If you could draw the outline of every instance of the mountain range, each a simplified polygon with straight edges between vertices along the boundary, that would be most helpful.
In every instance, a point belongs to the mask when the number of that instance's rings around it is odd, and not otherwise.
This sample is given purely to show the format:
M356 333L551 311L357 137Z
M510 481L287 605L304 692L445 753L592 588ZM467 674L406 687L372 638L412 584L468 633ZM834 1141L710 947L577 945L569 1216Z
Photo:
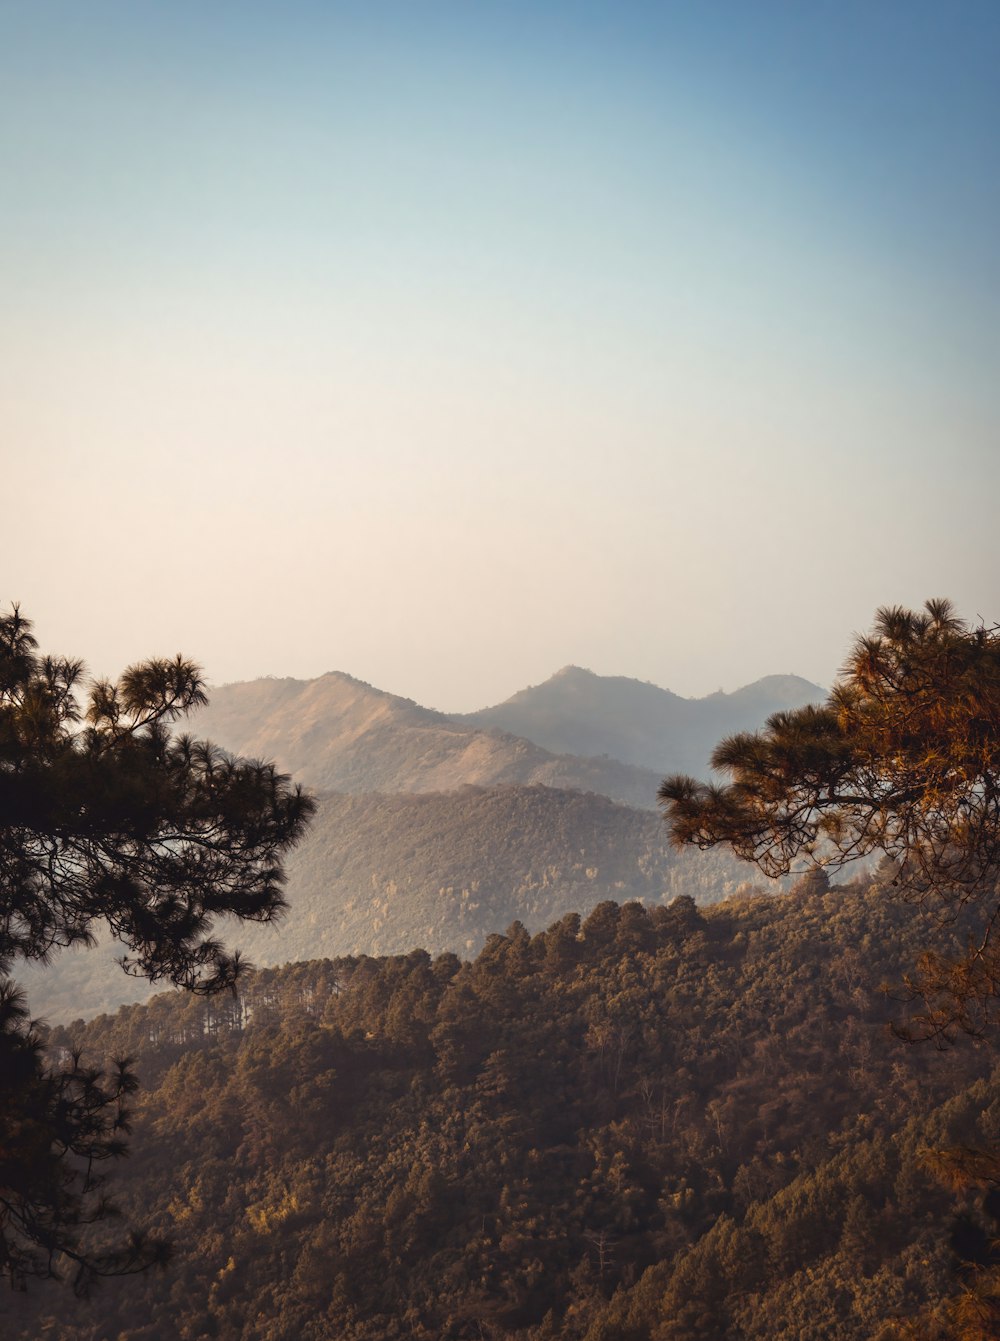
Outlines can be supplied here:
M595 791L627 804L653 808L660 779L668 772L707 773L710 753L720 738L735 731L759 728L771 713L824 699L825 690L795 675L768 676L734 692L690 700L636 679L603 676L569 665L542 684L521 690L503 703L468 714L444 714L376 688L341 672L331 672L313 680L265 679L222 686L213 691L209 705L190 715L184 729L212 739L235 754L272 759L308 787L349 792L447 791L466 784L485 786L524 784Z
M189 716L184 729L211 739L236 755L274 760L280 768L311 788L352 793L449 791L462 786L535 785L593 791L625 803L653 809L661 774L609 758L581 758L555 754L528 739L501 730L480 727L386 692L338 671L311 680L265 679L223 686L213 691L210 703Z
M335 671L310 681L266 679L223 686L182 724L185 731L214 741L234 754L270 759L318 794L319 810L304 840L287 862L289 914L276 926L222 925L220 935L262 965L329 955L399 953L419 946L433 953L476 954L489 935L518 919L534 932L570 911L585 914L606 899L664 903L681 893L708 904L761 877L725 852L674 854L655 808L656 786L667 771L704 772L714 742L729 731L759 726L770 712L824 696L820 688L794 676L770 676L736 692L690 701L643 682L567 667L547 681L479 713L448 716ZM18 973L36 1008L52 1019L94 1014L149 995L148 983L124 977L114 962L116 947L106 941L94 950L64 953L52 968L24 966Z
M566 666L542 684L523 689L504 702L454 719L482 729L500 730L526 738L554 753L588 756L607 755L640 768L656 770L659 776L672 771L705 776L714 745L726 734L759 728L771 713L823 700L826 691L796 675L771 675L726 695L721 691L700 699L687 699L649 683L625 677L601 676L577 666Z

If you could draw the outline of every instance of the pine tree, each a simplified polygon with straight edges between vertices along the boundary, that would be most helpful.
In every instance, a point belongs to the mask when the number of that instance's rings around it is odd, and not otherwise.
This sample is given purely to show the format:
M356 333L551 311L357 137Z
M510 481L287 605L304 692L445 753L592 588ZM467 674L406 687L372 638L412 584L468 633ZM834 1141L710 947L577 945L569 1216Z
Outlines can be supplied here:
M182 658L144 662L127 669L118 681L86 684L82 662L39 655L30 625L16 605L0 623L0 1269L19 1285L32 1276L55 1276L70 1262L75 1289L84 1292L97 1276L138 1270L167 1256L166 1246L134 1234L118 1245L87 1250L85 1230L115 1214L102 1189L102 1166L124 1153L133 1076L124 1058L109 1075L85 1066L78 1056L50 1066L10 975L19 961L48 959L58 947L89 943L102 923L123 944L125 970L207 994L234 986L243 966L212 934L213 922L224 913L264 923L282 912L283 856L301 835L315 804L268 763L234 760L210 744L172 733L172 723L206 698L199 668Z
M948 922L961 918L979 929L966 954L954 956L930 946L909 986L927 1008L917 1028L925 1034L982 1033L988 1026L991 1007L1000 995L1000 950L995 933L1000 912L1000 628L967 625L946 600L930 600L922 613L890 607L878 611L872 633L859 638L825 704L773 714L763 731L724 738L712 755L712 768L730 776L727 784L706 784L681 775L666 778L658 793L675 843L705 848L724 843L772 877L786 875L802 857L831 869L872 854L884 854L893 884L909 898L938 900Z
M905 897L938 900L946 923L960 919L973 928L964 951L956 950L953 937L927 948L906 985L922 1009L901 1034L944 1042L961 1033L984 1039L990 1032L1000 994L1000 638L998 626L971 626L957 617L950 602L931 599L920 613L895 607L878 610L872 632L857 641L825 704L774 714L761 732L738 734L722 741L712 755L712 768L730 775L726 785L704 784L680 775L666 778L659 793L675 843L707 848L722 842L772 876L787 874L801 856L834 869L860 856L881 853L886 860L881 872ZM1000 1283L996 1241L970 1222L951 1244L967 1267L970 1243L985 1245L962 1291L931 1316L889 1331L899 1337L981 1339L1000 1336ZM934 1152L935 1172L954 1186L984 1188L1000 1201L1000 1151L957 1148ZM844 1250L863 1268L869 1247L863 1206L851 1203L844 1228Z

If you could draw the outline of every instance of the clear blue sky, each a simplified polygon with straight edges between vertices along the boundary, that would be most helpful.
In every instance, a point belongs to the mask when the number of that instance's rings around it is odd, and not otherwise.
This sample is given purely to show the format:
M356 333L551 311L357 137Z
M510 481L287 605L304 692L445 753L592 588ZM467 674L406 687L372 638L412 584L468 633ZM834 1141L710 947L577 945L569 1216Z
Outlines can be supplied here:
M571 662L697 694L790 670L828 684L850 640L879 605L950 594L967 615L1000 619L997 508L1000 450L1000 5L970 2L593 4L73 3L0 3L0 398L5 506L0 542L0 598L19 598L47 648L83 656L102 674L147 654L185 651L217 682L269 673L307 677L337 668L444 709L480 707Z

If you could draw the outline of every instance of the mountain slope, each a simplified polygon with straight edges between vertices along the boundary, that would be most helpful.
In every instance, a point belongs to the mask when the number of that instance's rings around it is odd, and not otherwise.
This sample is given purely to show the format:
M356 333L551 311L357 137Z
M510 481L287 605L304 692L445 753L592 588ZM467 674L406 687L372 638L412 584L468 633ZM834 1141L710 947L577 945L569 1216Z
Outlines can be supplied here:
M309 839L289 862L291 912L278 928L244 927L231 938L257 962L268 964L323 955L402 953L418 946L434 953L450 950L465 956L476 953L490 934L519 919L532 931L573 910L585 914L604 899L665 902L683 893L704 904L716 901L759 875L754 868L721 852L672 851L661 819L653 813L619 805L598 794L535 787L465 788L453 794L324 796Z
M464 957L478 952L488 936L518 919L533 931L573 910L585 914L601 901L639 899L657 905L685 893L700 903L714 902L757 876L755 870L722 852L672 852L661 820L654 813L618 805L597 794L533 786L483 789L470 787L448 794L321 796L318 812L302 844L288 859L288 914L276 925L224 924L218 930L224 941L262 965L355 953L392 954L420 947L434 953L453 951ZM18 969L34 1012L52 1020L88 1016L149 995L149 985L126 977L114 961L120 950L107 941L97 948L63 953L51 967Z
M309 787L341 792L444 792L463 785L534 784L595 791L627 804L653 808L661 774L611 760L558 757L532 742L450 718L335 671L314 680L268 679L225 685L212 691L210 703L185 720L184 729L199 737L207 737L235 754L272 759Z
M870 1341L959 1286L954 1228L986 1227L981 1194L953 1194L930 1182L926 1151L996 1143L1000 1081L988 1049L905 1047L885 1026L902 1007L875 986L898 978L929 943L948 949L931 911L861 888L732 901L708 910L600 906L582 925L569 917L531 939L520 926L490 940L474 964L413 953L396 959L317 961L249 976L238 995L205 1000L175 994L51 1036L55 1049L84 1048L87 1061L130 1055L141 1078L131 1154L107 1187L130 1224L171 1236L178 1252L166 1271L106 1284L86 1302L41 1287L0 1293L0 1333L11 1341L208 1338L230 1341L752 1341Z
M674 772L706 773L711 750L722 736L741 730L758 729L773 712L823 700L826 691L795 675L770 675L730 694L720 692L701 699L686 699L654 685L625 677L600 676L581 667L567 666L540 685L523 689L501 704L452 718L465 725L502 730L527 739L552 752L585 756L607 755L662 774Z

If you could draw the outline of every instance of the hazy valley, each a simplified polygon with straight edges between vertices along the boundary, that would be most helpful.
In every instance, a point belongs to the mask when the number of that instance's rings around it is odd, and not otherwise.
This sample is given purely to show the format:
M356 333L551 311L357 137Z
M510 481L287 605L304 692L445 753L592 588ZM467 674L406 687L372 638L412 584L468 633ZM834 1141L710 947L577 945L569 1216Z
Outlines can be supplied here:
M704 905L750 882L763 889L769 882L724 851L673 853L654 803L662 775L688 766L704 771L712 745L725 731L760 725L769 712L820 696L823 690L795 677L771 677L734 693L690 701L638 681L568 668L540 686L471 717L449 717L336 672L311 681L267 679L219 687L181 726L241 756L271 758L319 796L319 809L302 844L287 861L289 913L275 925L222 926L226 940L260 965L324 956L400 953L418 946L432 953L477 954L488 935L518 920L535 932L569 911L585 915L604 899L661 903L685 893ZM91 1015L150 995L150 985L121 974L114 945L106 941L95 949L64 952L50 969L29 966L20 974L37 1013L53 1021ZM625 755L663 758L660 771L585 750L610 745ZM549 742L563 742L577 753L557 753L505 728L507 721ZM505 729L478 721L500 715Z

